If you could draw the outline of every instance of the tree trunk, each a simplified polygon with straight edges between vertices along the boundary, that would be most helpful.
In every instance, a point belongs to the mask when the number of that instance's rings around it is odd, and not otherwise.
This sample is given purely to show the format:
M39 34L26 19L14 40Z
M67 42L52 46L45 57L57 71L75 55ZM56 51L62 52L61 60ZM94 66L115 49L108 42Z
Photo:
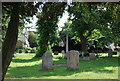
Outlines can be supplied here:
M68 34L66 34L66 54L68 51L68 45L69 47L68 42Z
M81 42L82 50L82 56L84 56L87 52L87 39L84 35L83 37L83 33L81 31L79 34Z
M13 54L15 49L18 36L18 32L19 18L19 5L16 3L13 4L13 9L12 10L10 22L9 22L7 31L5 39L3 43L2 50L2 81L4 81L4 78L6 74L8 67L9 66L12 59Z
M45 41L41 43L40 41L39 44L39 49L38 49L36 54L35 57L42 57L47 50L48 46L48 40Z

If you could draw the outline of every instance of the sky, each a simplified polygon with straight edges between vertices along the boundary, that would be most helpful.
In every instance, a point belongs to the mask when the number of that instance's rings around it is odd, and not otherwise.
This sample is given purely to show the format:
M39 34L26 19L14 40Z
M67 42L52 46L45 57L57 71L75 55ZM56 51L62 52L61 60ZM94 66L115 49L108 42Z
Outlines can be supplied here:
M68 17L69 19L68 12L66 11L64 12L62 17L58 23L59 30L61 31L63 26L64 26L64 23L67 22Z
M35 27L36 28L36 23L38 19L36 17L34 14L33 19L31 18L30 19L32 23L28 23L27 21L25 21L25 27L31 27L31 29L29 29L30 31L36 31ZM68 16L68 12L66 11L63 14L62 18L60 18L60 21L58 22L59 31L61 31L62 30L62 28L64 25L65 22L67 22L67 19L70 17ZM32 29L32 28L34 28Z
M25 27L31 27L31 28L27 30L31 31L36 31L35 27L36 29L36 23L38 19L37 19L35 15L34 14L33 18L30 18L31 23L30 23L26 21L25 22Z

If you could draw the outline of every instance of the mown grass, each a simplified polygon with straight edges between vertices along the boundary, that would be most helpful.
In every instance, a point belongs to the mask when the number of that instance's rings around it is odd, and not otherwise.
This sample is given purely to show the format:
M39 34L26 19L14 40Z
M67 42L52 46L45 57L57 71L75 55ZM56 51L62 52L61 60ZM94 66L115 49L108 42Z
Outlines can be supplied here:
M111 58L106 57L105 53L103 56L105 57L96 58L89 61L86 61L81 58L80 59L80 69L75 71L69 70L67 70L66 66L53 66L54 69L49 71L42 71L41 69L41 65L42 61L41 58L33 58L35 54L27 54L24 53L20 54L16 54L12 61L12 62L9 67L6 77L6 79L118 79L118 59L117 55L115 55ZM59 59L60 55L56 56L54 56L54 62L52 63L57 64L66 64L66 59Z

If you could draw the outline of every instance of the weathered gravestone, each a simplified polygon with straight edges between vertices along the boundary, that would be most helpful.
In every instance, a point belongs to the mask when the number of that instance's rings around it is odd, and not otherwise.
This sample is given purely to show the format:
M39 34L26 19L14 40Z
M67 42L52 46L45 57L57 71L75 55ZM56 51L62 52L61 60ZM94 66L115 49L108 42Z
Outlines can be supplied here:
M62 53L62 57L65 58L66 58L66 54L64 50L62 50L61 53Z
M54 69L52 67L53 63L52 54L48 51L46 51L42 58L42 70L49 70Z
M110 48L108 51L108 57L112 57L113 52Z
M90 54L90 59L96 58L95 54Z
M66 53L67 55L67 68L71 70L75 70L79 69L79 52L74 50L72 50Z
M83 60L90 60L90 57L83 57Z

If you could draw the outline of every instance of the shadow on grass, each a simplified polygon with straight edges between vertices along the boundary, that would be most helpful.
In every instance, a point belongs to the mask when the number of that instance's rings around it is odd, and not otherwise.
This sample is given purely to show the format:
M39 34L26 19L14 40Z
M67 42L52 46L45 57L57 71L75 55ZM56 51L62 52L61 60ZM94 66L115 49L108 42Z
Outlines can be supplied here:
M19 63L32 62L41 60L43 58L34 58L34 57L31 59L15 59L17 58L12 59L12 62Z
M54 70L46 71L42 71L40 70L41 66L41 64L39 64L31 66L14 67L10 68L9 72L8 70L8 74L7 77L10 78L8 77L13 78L32 78L30 77L35 78L41 78L53 76L68 76L78 73L87 72L102 73L114 73L114 72L113 68L112 70L110 69L106 69L106 67L110 67L114 68L118 66L118 58L116 57L111 58L105 57L101 57L103 58L99 58L93 59L89 61L85 61L81 59L80 60L80 69L78 70L73 71L71 70L67 70L66 66L53 66L54 68ZM24 62L30 62L35 61L40 59L36 58L32 58L34 59L25 60L21 59L23 60L18 59L20 60L16 59L16 61L15 59L12 61L17 62L15 61L19 62L23 63ZM54 62L55 64L64 63L62 64L66 63L66 60L65 59L61 59L59 60Z

